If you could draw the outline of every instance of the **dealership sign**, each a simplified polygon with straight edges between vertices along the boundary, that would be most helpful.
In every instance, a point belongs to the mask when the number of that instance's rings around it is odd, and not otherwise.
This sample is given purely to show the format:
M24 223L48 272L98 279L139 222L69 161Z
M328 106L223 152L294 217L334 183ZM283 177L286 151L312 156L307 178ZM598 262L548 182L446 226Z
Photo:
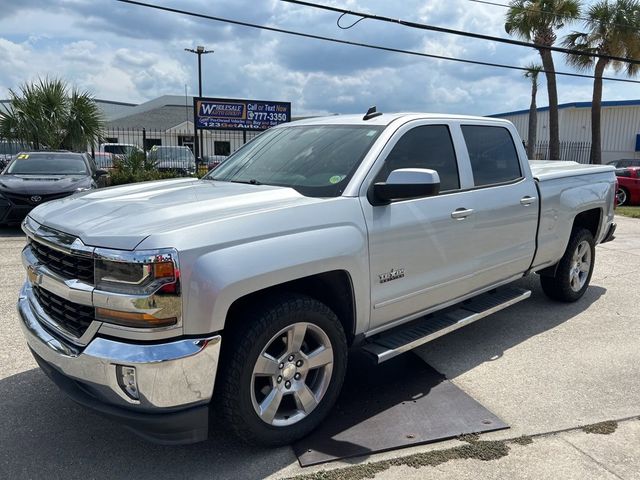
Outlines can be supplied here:
M194 122L197 129L245 130L260 131L287 122L291 121L291 103L283 102L219 99L215 98L194 98Z

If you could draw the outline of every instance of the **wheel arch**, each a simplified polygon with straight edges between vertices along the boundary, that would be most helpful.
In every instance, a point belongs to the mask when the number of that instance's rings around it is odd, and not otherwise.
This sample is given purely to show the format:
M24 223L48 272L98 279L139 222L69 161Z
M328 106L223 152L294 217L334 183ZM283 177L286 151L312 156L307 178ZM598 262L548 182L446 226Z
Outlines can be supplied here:
M264 288L243 296L235 300L228 309L225 321L225 328L237 328L240 324L243 311L250 308L258 302L272 295L286 292L306 295L325 304L336 314L344 329L348 344L352 345L356 338L356 304L354 287L350 273L345 270L333 270L307 276Z
M571 239L575 232L582 228L584 228L591 232L595 241L597 242L602 223L603 208L598 207L586 210L579 213L574 217L571 230L565 246L565 251ZM559 263L558 262L537 272L539 275L549 277L555 277Z

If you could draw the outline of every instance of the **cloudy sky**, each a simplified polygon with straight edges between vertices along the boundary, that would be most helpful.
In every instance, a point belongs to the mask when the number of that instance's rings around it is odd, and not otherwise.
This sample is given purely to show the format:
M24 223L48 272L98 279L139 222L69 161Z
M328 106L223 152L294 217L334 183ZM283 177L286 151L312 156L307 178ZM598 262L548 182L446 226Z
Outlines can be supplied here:
M173 14L107 0L0 0L0 98L7 98L8 89L40 76L57 76L92 92L97 98L136 103L169 94L197 93L196 57L183 49L201 44L216 52L203 58L203 94L208 96L292 101L294 115L361 112L374 103L383 111L431 111L482 115L528 108L530 91L529 81L519 72L416 57L306 39ZM344 32L335 25L338 15L272 0L148 0L154 3L211 15L402 49L522 66L539 59L536 51L502 44L410 29L405 27L367 20ZM313 0L350 9L503 37L505 9L464 0ZM558 77L560 103L590 100L592 85L589 79ZM640 98L640 85L608 82L604 90L604 100ZM570 70L559 55L555 56L558 70ZM540 88L539 105L547 105L545 87Z

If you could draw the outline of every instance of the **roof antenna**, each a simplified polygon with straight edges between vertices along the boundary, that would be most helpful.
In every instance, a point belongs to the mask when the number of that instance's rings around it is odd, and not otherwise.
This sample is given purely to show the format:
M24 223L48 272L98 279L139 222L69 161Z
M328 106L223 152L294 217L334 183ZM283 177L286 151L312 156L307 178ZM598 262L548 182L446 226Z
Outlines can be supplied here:
M374 105L369 108L363 118L364 121L366 121L379 116L382 115L382 112L377 112L376 106Z

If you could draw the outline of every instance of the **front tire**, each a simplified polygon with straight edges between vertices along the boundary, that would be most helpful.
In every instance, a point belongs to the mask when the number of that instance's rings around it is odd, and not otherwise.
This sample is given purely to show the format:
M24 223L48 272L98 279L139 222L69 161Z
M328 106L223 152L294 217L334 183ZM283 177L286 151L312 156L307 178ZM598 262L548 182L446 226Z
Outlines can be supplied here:
M575 302L583 296L589 285L595 262L595 243L592 233L586 229L578 229L572 233L566 250L562 258L559 262L554 276L540 276L541 286L545 294L551 299L564 302Z
M339 319L327 306L309 296L294 294L282 294L246 309L235 321L244 324L232 326L226 348L223 340L223 359L218 386L224 420L237 436L247 443L274 446L289 444L305 436L318 426L333 406L342 387L347 363L347 344L345 334Z

